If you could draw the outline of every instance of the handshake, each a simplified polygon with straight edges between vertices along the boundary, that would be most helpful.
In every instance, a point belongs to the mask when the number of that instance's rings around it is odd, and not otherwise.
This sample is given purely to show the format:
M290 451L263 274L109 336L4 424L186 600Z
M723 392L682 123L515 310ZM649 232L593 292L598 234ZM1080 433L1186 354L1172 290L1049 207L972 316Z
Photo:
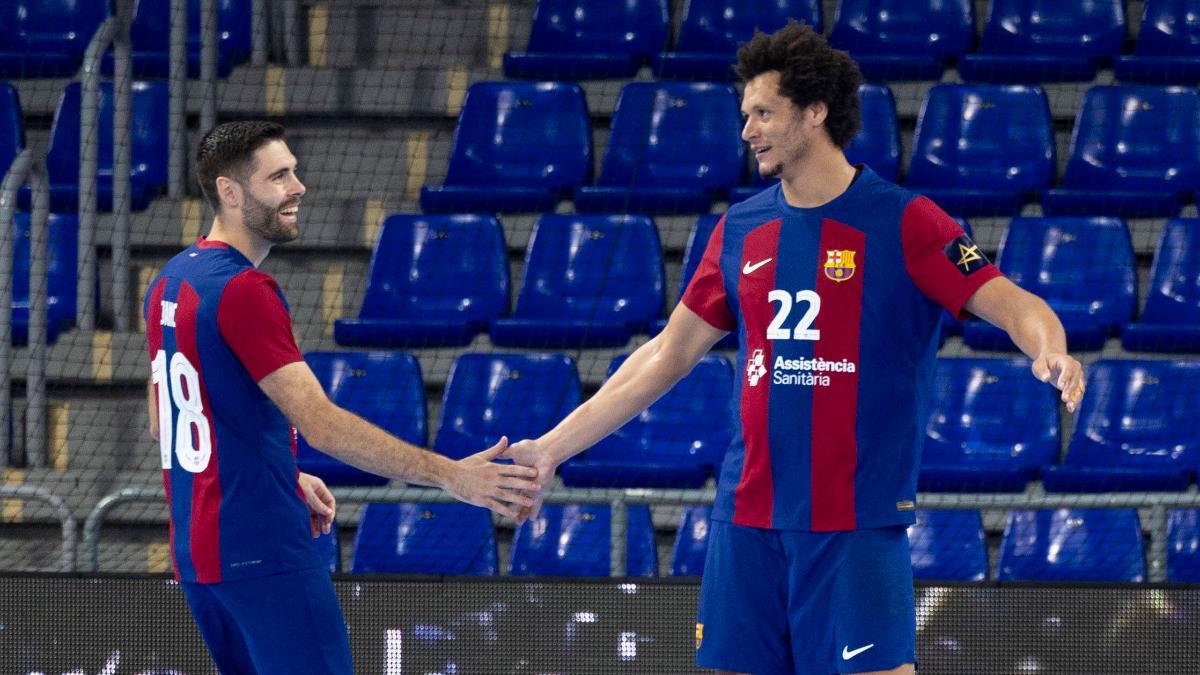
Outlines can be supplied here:
M537 515L540 509L545 488L551 483L560 460L553 458L537 440L524 440L510 446L503 436L497 444L481 452L455 462L457 470L453 471L443 487L454 497L464 502L487 508L497 513L514 519L519 523ZM513 464L496 463L495 459L511 459Z

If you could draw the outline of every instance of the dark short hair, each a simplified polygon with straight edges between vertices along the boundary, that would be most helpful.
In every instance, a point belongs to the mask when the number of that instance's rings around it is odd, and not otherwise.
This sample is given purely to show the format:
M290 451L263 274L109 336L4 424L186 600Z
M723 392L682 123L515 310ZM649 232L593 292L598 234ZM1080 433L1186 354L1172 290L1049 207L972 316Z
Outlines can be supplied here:
M274 140L283 140L286 130L281 124L267 121L234 121L218 125L205 134L198 145L196 157L197 176L203 194L215 211L219 211L221 205L216 186L216 179L220 176L232 177L243 183L253 170L254 153L261 147Z
M833 143L844 150L861 128L860 104L857 91L864 80L857 65L846 52L832 49L823 37L807 25L791 20L788 25L771 34L758 33L738 50L737 74L746 82L766 72L777 70L780 74L780 93L802 109L816 102L823 102L828 109L825 127Z

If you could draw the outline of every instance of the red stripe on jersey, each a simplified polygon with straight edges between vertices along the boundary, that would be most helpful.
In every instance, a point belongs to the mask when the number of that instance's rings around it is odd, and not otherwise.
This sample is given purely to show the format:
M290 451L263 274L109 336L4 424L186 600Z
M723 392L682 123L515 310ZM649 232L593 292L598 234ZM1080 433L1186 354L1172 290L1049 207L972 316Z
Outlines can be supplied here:
M859 344L861 324L863 283L865 268L865 233L827 218L823 221L815 287L821 306L814 325L822 337L814 345L814 358L837 362L846 360L856 365L855 373L833 372L828 386L812 388L811 491L811 526L814 531L852 530L856 528L855 497L855 478L857 463L857 441L856 436Z
M773 305L767 298L771 290L775 288L776 268L781 220L777 218L749 232L744 239L742 257L738 270L738 296L745 325L746 344L741 397L741 422L745 450L741 477L734 493L734 524L763 528L772 527L774 498L769 436L769 410L770 376L773 354L771 342L767 338L767 329L774 316Z
M163 277L151 291L147 314L145 318L149 357L152 362L162 347L163 340L162 329L162 302L164 297L167 280ZM173 518L169 518L169 548L171 553L172 565L177 580L179 579L178 568L175 557L175 530ZM171 493L170 470L165 467L162 472L168 512L171 513L172 500ZM154 392L157 405L157 397L164 396L170 396L169 389L169 382L165 382L161 385L155 385ZM163 421L159 419L159 433L163 434Z
M736 329L736 321L729 307L720 265L720 258L723 247L725 216L721 217L711 234L700 263L680 301L709 324L721 330L731 331Z
M193 473L190 532L190 549L197 583L213 583L221 581L220 546L220 522L221 490L219 475L217 439L211 413L211 407L197 346L197 318L199 307L199 295L185 281L179 289L176 313L176 349L189 361L199 374L199 393L204 423L208 425L211 453L207 465L198 473ZM189 424L188 431L195 434L194 428ZM195 396L197 392L189 392L187 396Z

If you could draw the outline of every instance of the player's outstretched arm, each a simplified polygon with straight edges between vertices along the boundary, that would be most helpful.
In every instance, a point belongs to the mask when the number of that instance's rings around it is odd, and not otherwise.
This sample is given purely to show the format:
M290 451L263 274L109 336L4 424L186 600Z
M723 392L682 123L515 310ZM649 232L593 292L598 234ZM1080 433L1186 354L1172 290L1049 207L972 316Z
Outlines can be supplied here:
M1082 365L1067 353L1066 337L1062 324L1051 308L1040 298L1020 288L1007 278L997 277L987 282L976 291L964 306L966 310L1006 331L1013 341L1022 351L1033 359L1032 371L1039 380L1050 383L1061 391L1061 398L1069 412L1075 412L1085 392L1085 377Z
M541 487L536 471L530 467L493 463L494 459L507 449L507 441L503 439L495 446L463 460L455 461L412 445L332 403L305 362L294 362L280 368L260 380L259 386L313 446L361 469L397 480L440 487L462 501L487 508L510 517L517 517L520 508L531 506L532 500L526 493L536 493Z
M590 447L647 408L690 372L695 365L726 332L713 327L681 303L674 310L664 331L635 350L599 391L539 439L523 441L510 447L504 455L512 458L517 464L537 468L539 482L545 485L549 483L557 467L569 458ZM537 506L521 516L536 515ZM537 495L540 506L540 491Z

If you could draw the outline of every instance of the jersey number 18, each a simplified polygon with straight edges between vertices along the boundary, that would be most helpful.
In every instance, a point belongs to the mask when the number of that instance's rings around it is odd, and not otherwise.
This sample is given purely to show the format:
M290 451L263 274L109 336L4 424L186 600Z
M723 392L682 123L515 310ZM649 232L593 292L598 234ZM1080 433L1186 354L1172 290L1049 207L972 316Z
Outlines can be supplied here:
M172 468L172 448L182 468L193 473L200 473L208 466L212 452L212 433L203 409L198 371L189 361L185 355L179 352L173 354L168 365L165 351L160 349L152 361L152 382L156 387L161 463L164 470ZM173 430L173 410L178 410L177 424Z

